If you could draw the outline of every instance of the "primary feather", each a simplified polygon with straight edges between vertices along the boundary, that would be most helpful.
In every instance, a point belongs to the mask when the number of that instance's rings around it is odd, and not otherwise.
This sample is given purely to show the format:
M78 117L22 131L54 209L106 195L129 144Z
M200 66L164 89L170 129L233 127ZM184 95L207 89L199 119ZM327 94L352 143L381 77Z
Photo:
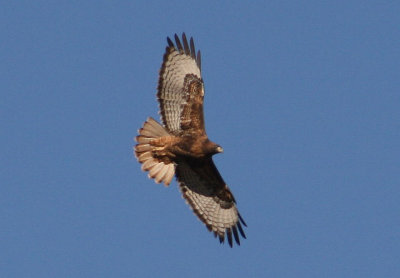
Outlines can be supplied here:
M238 211L234 197L218 171L212 159L213 155L222 151L221 147L209 140L205 130L203 110L204 88L203 80L201 76L201 62L200 51L196 52L194 42L192 38L188 41L184 32L181 39L175 34L175 44L171 39L167 38L168 45L164 55L159 77L157 95L163 127L152 118L147 120L136 138L138 143L135 147L135 154L144 171L149 171L149 177L154 179L158 183L163 182L168 185L175 173L183 197L197 216L215 236L219 238L220 242L224 242L226 237L231 248L234 241L240 245L239 235L245 238L245 234L242 227L246 225Z

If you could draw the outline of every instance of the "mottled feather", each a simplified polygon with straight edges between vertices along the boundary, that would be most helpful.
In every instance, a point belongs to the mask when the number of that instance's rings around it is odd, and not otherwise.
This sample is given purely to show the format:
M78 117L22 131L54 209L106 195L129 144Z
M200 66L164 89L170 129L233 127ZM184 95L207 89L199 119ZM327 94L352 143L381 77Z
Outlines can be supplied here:
M180 188L184 198L191 207L193 211L206 226L211 231L224 243L226 233L229 245L232 246L232 230L236 244L240 245L240 241L237 230L238 228L240 234L245 238L241 223L246 226L236 207L235 200L232 194L220 175L211 158L199 162L198 160L186 161L181 161L178 165L176 171Z
M176 175L182 195L195 214L218 239L222 243L227 239L230 246L235 242L240 246L240 236L246 238L242 225L246 225L237 209L235 200L230 190L223 180L212 159L212 155L222 152L222 148L209 140L205 130L203 110L204 90L203 80L201 76L201 52L197 51L192 37L189 41L183 32L181 40L175 33L174 42L167 37L167 45L159 75L157 94L163 126L151 118L147 119L136 138L135 154L138 160L142 165L142 170L149 172L149 177L154 179L157 184L162 182L168 187L174 175Z
M171 39L167 38L168 45L165 52L161 68L159 77L157 97L160 104L160 110L162 121L167 130L173 134L181 134L184 129L193 121L197 124L193 127L204 129L203 102L204 90L200 67L200 55L196 56L193 39L191 38L190 47L185 35L182 36L183 47L178 35L175 35L175 46ZM184 121L184 127L181 126Z

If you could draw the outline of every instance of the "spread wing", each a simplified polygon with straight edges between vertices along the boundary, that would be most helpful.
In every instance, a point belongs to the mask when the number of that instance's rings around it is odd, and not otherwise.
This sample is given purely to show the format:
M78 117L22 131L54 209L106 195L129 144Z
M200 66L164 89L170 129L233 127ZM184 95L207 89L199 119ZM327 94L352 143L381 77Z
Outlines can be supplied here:
M157 96L160 106L160 112L163 123L170 133L178 135L185 131L191 131L196 130L197 134L201 133L205 133L204 128L203 106L204 90L203 81L201 77L201 60L200 51L196 53L193 38L190 38L190 46L187 40L186 36L183 32L182 39L182 43L175 33L175 46L171 39L167 38L168 43L160 71Z
M240 245L239 232L243 238L246 238L241 223L246 226L236 207L235 200L232 194L220 175L216 167L211 158L207 158L203 160L187 160L183 161L177 165L176 174L183 196L194 212L198 217L214 235L219 237L220 243L224 242L226 233L229 245L232 247L232 234L237 244Z

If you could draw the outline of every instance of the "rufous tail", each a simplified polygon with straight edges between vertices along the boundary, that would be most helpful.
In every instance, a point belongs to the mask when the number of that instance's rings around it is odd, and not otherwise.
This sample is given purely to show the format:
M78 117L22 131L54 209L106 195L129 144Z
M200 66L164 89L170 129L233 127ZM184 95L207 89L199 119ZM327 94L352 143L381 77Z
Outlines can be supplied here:
M173 179L175 172L175 165L171 162L167 163L154 156L154 152L156 147L151 142L156 139L161 137L170 135L164 127L155 120L153 118L149 117L146 121L143 126L139 131L139 135L135 138L138 144L134 148L135 155L139 162L142 163L142 167L141 167L143 171L149 171L148 177L154 179L157 184L163 182L167 187Z

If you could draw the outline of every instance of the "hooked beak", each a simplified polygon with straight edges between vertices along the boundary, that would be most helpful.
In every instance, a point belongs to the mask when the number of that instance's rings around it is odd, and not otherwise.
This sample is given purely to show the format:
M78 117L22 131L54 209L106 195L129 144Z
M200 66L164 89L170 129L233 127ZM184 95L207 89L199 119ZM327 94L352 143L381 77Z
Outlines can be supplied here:
M220 146L219 145L216 149L216 150L218 153L222 153L223 152L223 148Z

